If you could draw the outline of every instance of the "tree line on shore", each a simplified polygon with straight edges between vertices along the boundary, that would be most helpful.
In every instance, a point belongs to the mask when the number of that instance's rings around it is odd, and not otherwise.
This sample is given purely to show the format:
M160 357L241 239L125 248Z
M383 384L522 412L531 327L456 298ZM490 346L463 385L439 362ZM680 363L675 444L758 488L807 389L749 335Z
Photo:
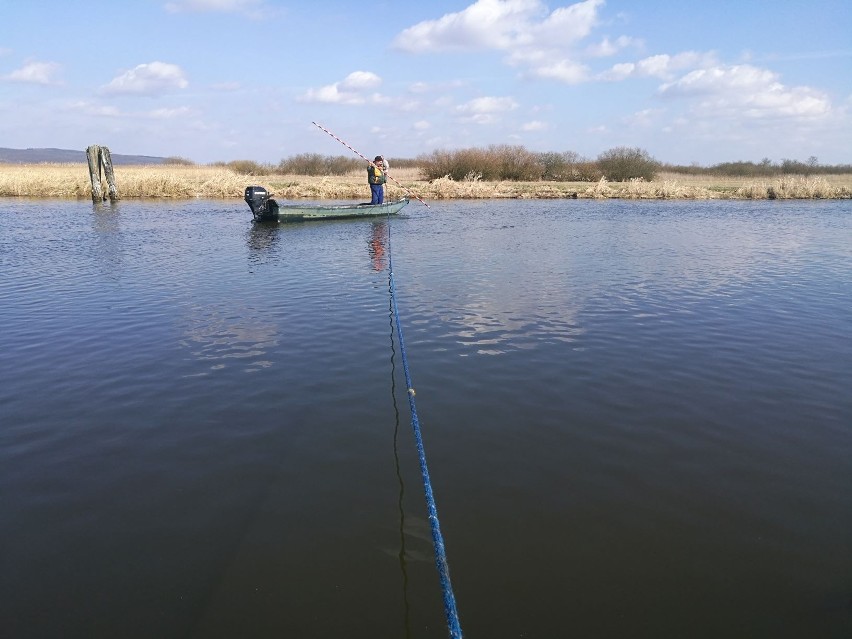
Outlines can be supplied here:
M506 145L492 145L487 147L452 150L438 150L413 158L389 158L391 168L413 168L420 170L424 179L431 180L448 177L456 181L526 181L597 182L602 178L615 182L639 179L651 181L661 172L710 176L731 176L749 178L765 178L792 175L808 176L852 173L852 164L836 165L822 165L814 155L806 161L783 159L778 163L766 158L759 162L745 161L724 162L706 167L695 164L688 166L668 164L658 161L642 148L621 146L604 151L592 160L574 152L532 152L522 146ZM214 166L224 166L241 175L304 175L308 176L343 175L363 168L364 161L346 156L326 156L314 153L303 153L283 159L276 165L244 160L214 163ZM176 164L193 164L182 158L169 158L168 162Z

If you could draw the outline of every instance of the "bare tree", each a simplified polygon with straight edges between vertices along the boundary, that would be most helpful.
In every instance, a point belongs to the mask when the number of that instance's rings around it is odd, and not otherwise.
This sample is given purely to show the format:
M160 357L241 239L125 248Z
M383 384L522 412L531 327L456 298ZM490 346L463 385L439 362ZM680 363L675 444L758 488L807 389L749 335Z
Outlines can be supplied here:
M597 164L608 180L613 181L626 181L632 179L641 178L649 181L653 180L660 167L659 162L652 158L646 150L636 147L615 147L598 155Z

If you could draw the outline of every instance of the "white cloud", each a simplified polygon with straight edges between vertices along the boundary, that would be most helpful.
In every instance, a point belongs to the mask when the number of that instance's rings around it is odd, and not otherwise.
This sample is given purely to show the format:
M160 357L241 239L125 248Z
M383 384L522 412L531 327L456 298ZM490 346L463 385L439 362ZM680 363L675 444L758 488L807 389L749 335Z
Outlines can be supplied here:
M509 97L480 97L472 100L455 108L457 112L463 115L466 119L478 124L490 124L499 120L499 116L503 113L516 109L518 105L516 101Z
M630 46L641 46L642 42L633 38L626 36L621 36L612 41L608 37L604 37L602 41L597 44L588 46L585 51L589 56L596 57L609 57Z
M510 97L483 97L476 98L458 107L458 111L476 113L493 113L509 111L515 109L518 105L516 101Z
M154 119L172 119L182 117L190 114L193 110L188 107L184 106L183 107L171 108L162 108L149 111L145 114L148 117Z
M165 4L164 7L169 13L192 12L200 13L205 12L240 13L259 18L264 4L263 0L177 0Z
M27 63L22 67L3 77L3 79L12 82L47 85L54 84L54 75L58 72L60 65L53 62L41 62L33 61Z
M165 120L178 118L192 114L195 111L189 107L185 106L173 108L160 108L147 111L134 112L130 111L123 111L112 105L108 105L98 104L87 101L75 101L67 104L66 109L70 111L75 111L90 116L98 117L123 118L131 120L135 118L140 118L156 120Z
M374 73L366 71L355 71L347 76L344 80L315 89L310 89L299 99L304 102L314 102L359 105L369 102L385 102L384 98L378 94L369 94L368 91L377 87L382 83L381 78Z
M718 66L691 71L676 81L664 84L659 88L662 96L693 98L699 100L694 108L698 114L724 117L771 118L812 118L826 116L831 110L830 100L825 94L809 87L787 87L780 82L777 73L749 65Z
M553 79L568 84L576 84L584 82L589 79L589 74L588 69L585 65L566 59L548 63L543 63L536 65L530 70L530 76L546 79Z
M155 61L147 64L141 64L117 77L101 89L106 93L115 94L159 95L188 87L188 82L181 68L177 65Z
M651 56L634 63L630 62L615 64L609 70L602 73L597 77L601 80L618 81L633 77L654 77L662 79L673 79L677 73L686 69L711 66L718 64L715 54L689 51L673 55L665 54Z
M719 66L695 70L687 74L676 81L662 85L660 89L663 93L678 95L714 94L721 91L748 90L758 87L765 88L777 85L777 75L771 71L748 65L738 65L729 67Z
M428 121L422 120L414 123L413 128L418 131L424 131L430 128L432 126Z
M530 18L541 14L545 7L537 0L479 0L460 12L446 14L438 20L424 21L402 31L393 42L393 46L402 50L418 53L436 51L455 51L469 49L507 49L528 29Z
M535 120L523 124L520 129L527 132L545 131L550 127L544 122Z
M395 39L393 44L396 48L414 53L481 49L510 50L526 46L565 48L587 36L597 23L597 10L604 4L603 0L587 0L564 7L560 7L549 13L546 5L538 0L479 0L460 12L448 13L439 19L421 22L402 31Z
M398 49L414 53L478 50L505 51L507 64L524 68L528 76L555 80L568 83L576 83L588 80L589 76L585 66L576 59L582 55L573 49L583 40L587 38L598 23L598 11L604 4L603 0L587 0L549 11L546 5L538 0L479 0L460 12L446 14L438 20L424 21L402 31L392 43ZM620 36L613 42L606 40L591 54L600 55L628 45L634 40Z
M380 77L374 73L365 71L356 71L349 74L339 85L340 91L349 92L355 92L367 89L373 89L381 85L382 81Z
M528 43L535 43L537 47L546 46L562 49L568 44L572 44L578 42L589 35L598 22L598 9L604 5L604 0L588 0L565 7L557 8L543 21L531 27L528 37Z
M644 109L626 116L622 119L623 123L630 127L647 127L652 125L663 112L661 109Z

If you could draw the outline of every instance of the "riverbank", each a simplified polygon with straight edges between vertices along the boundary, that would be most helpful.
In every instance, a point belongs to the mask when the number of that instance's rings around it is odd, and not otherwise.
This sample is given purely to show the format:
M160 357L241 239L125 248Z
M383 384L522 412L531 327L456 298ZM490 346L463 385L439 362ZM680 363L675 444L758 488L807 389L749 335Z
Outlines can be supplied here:
M449 178L426 181L421 178L417 169L390 170L395 181L387 185L387 197L394 198L407 192L427 200L454 199L559 199L563 198L632 199L852 199L852 175L833 175L810 177L794 175L755 180L750 178L693 176L662 173L653 181L636 180L628 182L563 182L455 181ZM224 166L151 165L147 166L115 166L115 174L120 196L124 198L205 198L221 199L242 198L246 186L256 184L265 186L279 199L359 200L369 195L365 176L358 172L342 176L318 177L299 175L242 175ZM92 198L86 164L0 164L0 197Z

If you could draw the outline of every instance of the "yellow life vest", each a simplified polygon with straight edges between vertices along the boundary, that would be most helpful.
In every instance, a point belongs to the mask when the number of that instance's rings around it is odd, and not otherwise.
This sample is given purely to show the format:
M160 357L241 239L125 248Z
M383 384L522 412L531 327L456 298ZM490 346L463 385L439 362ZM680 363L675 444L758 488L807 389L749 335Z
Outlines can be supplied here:
M370 184L384 184L386 180L384 176L383 172L379 166L375 165L371 165L368 169L368 176Z

